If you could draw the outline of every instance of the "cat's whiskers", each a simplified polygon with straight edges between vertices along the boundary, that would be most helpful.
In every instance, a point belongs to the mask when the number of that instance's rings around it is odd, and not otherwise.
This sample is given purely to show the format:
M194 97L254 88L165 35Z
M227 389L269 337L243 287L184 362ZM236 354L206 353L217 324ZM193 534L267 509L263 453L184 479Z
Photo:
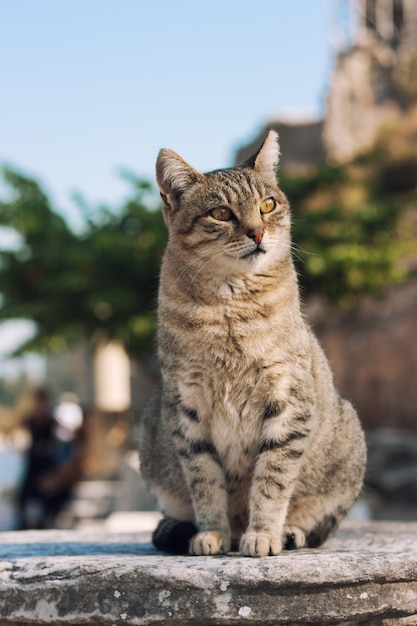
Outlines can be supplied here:
M294 244L293 243L290 247L291 252L293 257L295 257L300 263L304 263L305 259L306 251L304 250L300 247Z
M304 262L304 259L300 253L307 254L302 248L293 243L289 241L283 241L281 238L272 236L270 241L273 245L278 247L283 250L290 252L296 258L301 262Z
M198 276L204 269L223 255L238 261L241 257L242 253L246 253L253 248L253 243L240 240L226 243L224 241L212 245L198 254L196 257L187 262L176 278L175 284L183 277L185 273L199 266L189 283L186 292L188 293ZM289 241L284 240L278 235L271 235L265 245L264 252L269 252L272 248L276 247L281 250L292 254L301 262L305 261L299 252L305 252L299 247Z

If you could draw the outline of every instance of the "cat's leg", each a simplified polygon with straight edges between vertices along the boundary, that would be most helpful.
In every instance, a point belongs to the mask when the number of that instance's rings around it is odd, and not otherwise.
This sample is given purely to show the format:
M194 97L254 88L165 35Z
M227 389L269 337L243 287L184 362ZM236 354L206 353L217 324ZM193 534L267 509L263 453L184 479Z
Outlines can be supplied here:
M211 442L206 431L202 425L196 412L180 404L177 408L179 415L179 421L180 426L176 428L173 434L175 444L190 493L193 507L195 521L198 532L190 541L189 553L193 555L211 555L229 552L231 545L231 534L227 511L228 506L225 476L215 448Z
M336 530L340 522L349 508L348 506L343 506L334 495L328 494L317 496L310 496L294 499L290 504L288 511L288 515L283 528L283 547L286 549L295 549L304 547L315 548L323 544Z
M206 451L199 451L194 457L193 461L187 467L186 472L188 476L196 522L199 532L191 539L189 553L195 555L210 555L229 552L231 545L231 534L227 512L227 494L225 484L224 474L211 443Z
M175 554L212 554L229 551L229 540L226 541L221 535L219 540L219 533L215 531L205 532L199 532L195 522L193 509L187 509L182 503L178 502L178 506L174 506L174 511L170 513L170 508L160 502L159 508L162 510L164 516L159 522L157 527L152 535L152 541L155 547L159 550ZM194 540L199 533L202 544L201 552L197 552L198 546ZM236 550L238 549L239 540L235 540L233 545ZM173 499L170 495L169 499L171 503Z
M158 505L158 509L162 512L163 516L152 535L152 542L157 549L174 554L187 554L189 550L190 541L197 532L192 504L187 492L175 493L159 485L152 484L151 490L157 501Z
M140 425L139 442L141 473L157 502L158 508L164 516L158 525L152 536L153 543L157 549L176 554L188 553L190 540L197 532L192 503L181 465L173 445L169 440L170 426L163 423L160 417L161 409L161 394L157 393L145 408Z
M164 517L159 523L152 535L152 541L155 547L159 550L174 554L188 554L191 540L194 535L198 532L196 527L193 522L181 520L169 517Z
M304 547L315 548L323 544L337 529L340 523L358 497L362 483L365 464L365 450L363 446L354 451L343 461L342 457L334 466L334 470L323 477L322 482L317 485L312 484L302 487L303 494L301 496L296 489L289 505L288 512L283 531L283 544L287 549L291 549ZM326 488L326 492L314 493L317 486Z
M290 549L306 546L312 548L318 547L335 532L339 524L356 500L362 487L366 463L366 447L361 427L354 408L348 401L340 399L338 403L340 412L338 420L334 427L334 434L325 451L320 444L320 450L311 451L297 482L297 486L289 505L288 513L284 528L283 539L285 546ZM314 468L316 458L321 458L320 468Z
M240 551L247 556L263 556L280 554L282 548L282 534L290 500L301 465L301 461L308 439L313 408L307 403L295 406L292 402L284 406L279 401L266 407L261 432L260 450L256 463L251 488L249 503L249 525L241 540Z
M352 405L344 400L340 400L340 418L335 429L334 437L328 444L327 452L321 448L321 455L312 450L300 475L290 503L283 533L284 546L290 549L306 546L312 548L318 547L335 532L339 524L356 500L361 490L366 463L366 448L362 430ZM315 457L322 458L320 468L314 468Z
M175 490L172 484L166 487L153 484L152 491L158 503L158 509L162 512L163 516L152 535L152 542L157 549L174 554L187 554L189 551L190 542L192 538L198 531L195 525L194 513L191 500L187 489L185 488ZM177 479L173 484L183 485L184 478L180 468L175 463L171 465L171 472L177 474Z

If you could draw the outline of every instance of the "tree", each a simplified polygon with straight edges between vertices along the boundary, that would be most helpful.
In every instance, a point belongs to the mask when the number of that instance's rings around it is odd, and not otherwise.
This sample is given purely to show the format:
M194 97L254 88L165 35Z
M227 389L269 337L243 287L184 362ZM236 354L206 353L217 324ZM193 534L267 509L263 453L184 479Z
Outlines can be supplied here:
M20 352L31 350L60 350L83 338L120 340L132 355L150 348L152 340L160 258L165 244L166 234L160 211L148 209L146 205L155 204L154 191L148 182L130 176L133 194L118 211L111 211L106 207L90 212L83 207L84 225L80 232L75 232L52 207L45 193L35 181L10 169L4 169L4 179L10 190L10 198L0 202L0 225L12 230L19 235L20 245L0 251L0 291L1 297L0 320L23 318L34 320L36 327L35 336L20 348Z
M293 237L296 244L295 257L303 289L306 293L317 292L324 293L335 305L352 307L363 293L376 294L387 285L407 279L417 268L417 234L415 226L417 207L417 111L411 111L406 119L401 119L382 129L373 150L344 165L319 164L311 173L301 176L281 175L281 185L289 197L293 213Z

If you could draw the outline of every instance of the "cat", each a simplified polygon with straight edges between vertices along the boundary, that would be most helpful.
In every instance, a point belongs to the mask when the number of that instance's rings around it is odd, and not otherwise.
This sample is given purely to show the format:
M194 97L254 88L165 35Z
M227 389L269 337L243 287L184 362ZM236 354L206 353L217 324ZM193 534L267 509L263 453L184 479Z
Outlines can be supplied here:
M240 166L201 174L172 150L160 150L156 171L169 237L162 264L158 304L158 352L161 374L161 388L142 416L139 447L142 473L164 516L153 534L154 546L163 551L196 555L215 555L239 549L242 555L257 557L279 554L284 549L319 546L332 534L361 491L366 459L363 431L353 406L337 394L326 357L301 313L297 278L291 255L289 203L277 182L279 147L277 133L270 131L258 153Z

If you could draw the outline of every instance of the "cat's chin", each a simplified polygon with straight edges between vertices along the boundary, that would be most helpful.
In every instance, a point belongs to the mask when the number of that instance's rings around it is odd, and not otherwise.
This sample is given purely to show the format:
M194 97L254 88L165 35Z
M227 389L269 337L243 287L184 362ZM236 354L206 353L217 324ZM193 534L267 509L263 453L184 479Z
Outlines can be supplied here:
M276 255L270 250L262 249L264 250L255 250L240 257L238 260L239 269L244 273L248 273L252 274L271 267L276 263Z
M233 277L240 279L246 276L253 276L262 273L278 272L283 263L287 260L291 263L291 258L283 251L276 247L265 247L262 251L254 251L250 254L246 252L242 255L236 256L229 254L225 254L220 258L216 259L217 266L215 272L220 281L228 280Z
M234 257L227 255L227 269L224 276L230 276L230 274L234 274L237 276L245 275L264 268L269 262L267 251L257 252L248 253L242 256Z
M240 258L244 260L251 259L255 259L263 255L267 252L264 248L260 247L257 247L245 253L240 256Z
M256 246L250 247L249 250L245 250L240 254L240 258L243 259L250 259L255 258L264 254L266 254L266 250L262 245L258 245Z

